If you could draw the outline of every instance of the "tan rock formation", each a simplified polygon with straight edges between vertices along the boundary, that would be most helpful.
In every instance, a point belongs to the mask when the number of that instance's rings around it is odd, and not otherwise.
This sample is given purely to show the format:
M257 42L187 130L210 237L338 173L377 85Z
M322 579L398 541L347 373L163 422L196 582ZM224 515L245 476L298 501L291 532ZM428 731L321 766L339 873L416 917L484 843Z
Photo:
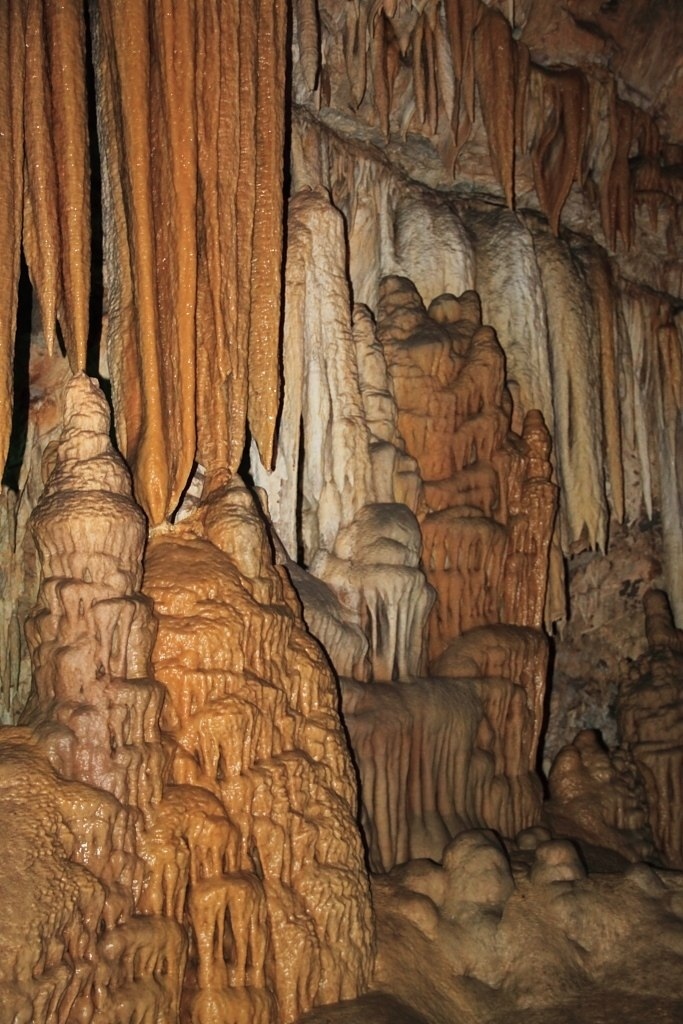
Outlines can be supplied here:
M162 800L164 759L158 722L164 689L148 675L155 630L150 603L139 593L146 528L144 516L132 498L128 472L109 442L109 409L96 383L79 374L65 388L62 435L57 446L45 454L49 475L43 495L30 520L43 571L37 606L26 624L35 685L23 718L30 728L0 738L10 771L13 757L23 758L26 768L18 770L19 785L39 788L45 796L33 819L30 801L15 803L16 829L23 843L35 834L37 871L70 879L72 896L56 885L57 908L49 909L50 885L36 880L36 898L29 903L28 926L37 929L36 939L25 946L29 957L5 961L14 992L26 997L34 1020L52 1020L56 1011L102 1020L127 1019L138 1007L174 1018L179 1009L187 945L186 933L169 917L138 917L139 903L146 879L140 840L153 821ZM17 861L32 877L28 860Z
M155 673L168 690L160 724L172 748L169 769L176 809L158 819L154 841L169 847L169 837L186 832L189 813L195 816L196 853L190 846L188 910L198 945L196 1014L210 1015L207 992L216 992L216 1008L243 994L255 1015L291 1022L314 1003L354 997L367 982L372 960L372 927L360 842L351 816L355 798L352 773L337 717L333 680L319 649L291 611L296 601L285 576L273 567L265 529L248 493L237 479L210 492L199 510L171 533L163 533L150 540L145 569L145 590L153 599L160 626L154 652ZM163 890L165 876L150 882L150 893ZM196 814L206 805L206 817Z
M334 701L332 680L321 653L294 614L296 601L272 563L266 530L239 482L218 490L182 526L153 539L147 556L146 587L156 600L159 630L150 599L140 594L146 528L143 514L132 498L127 470L110 445L108 406L94 381L79 374L66 386L61 441L47 457L52 469L32 519L43 575L37 606L27 626L36 686L21 728L0 733L0 760L5 765L4 812L17 820L7 840L17 843L24 870L37 858L38 869L26 908L31 935L23 953L18 932L3 955L2 980L13 1008L47 1024L57 1009L101 1022L130 1021L137 1012L173 1022L182 1013L213 1024L226 1012L267 1024L294 1020L314 1003L353 997L366 985L372 962L372 923L360 841L353 822L354 787ZM11 860L4 860L3 887L10 886ZM152 644L156 670L166 687L151 677ZM32 807L29 790L42 794Z
M157 722L164 691L150 677L150 658L155 628L150 604L139 594L146 529L145 518L132 498L128 472L110 444L108 407L97 385L84 375L74 377L65 388L62 432L57 449L45 456L53 466L42 497L30 522L40 558L42 579L37 605L26 625L35 689L30 702L30 717L52 717L73 736L62 747L63 760L58 767L66 776L108 790L124 805L138 808L146 815L160 798L162 756Z
M441 865L419 859L374 880L373 893L378 915L379 951L376 986L395 993L434 1024L455 1020L524 1020L580 1019L585 1012L596 1018L616 1011L620 1017L636 1020L655 1007L665 1021L674 1021L682 1003L679 971L681 914L679 884L669 872L663 876L642 864L624 874L588 877L575 848L568 841L542 840L524 860L514 854L511 863L495 836L480 831L463 833L446 848Z
M27 615L35 604L40 574L37 554L29 526L30 515L40 497L44 484L41 466L43 453L48 446L57 440L61 431L62 388L70 375L68 360L59 353L49 354L40 327L40 319L31 323L29 363L28 369L31 400L21 467L15 466L17 490L8 482L0 488L0 544L3 554L0 564L0 649L4 652L0 659L2 685L0 689L0 722L11 724L17 721L31 688L31 663L23 627Z
M351 524L339 531L331 555L318 555L310 568L337 593L350 623L360 628L368 639L368 656L370 664L370 678L377 682L390 682L397 679L406 680L423 675L426 666L424 646L425 627L434 596L420 568L421 538L419 525L413 513L403 504L389 503L365 505Z
M503 353L491 329L480 326L481 315L476 293L439 298L426 311L414 287L405 279L391 277L383 282L378 317L378 337L384 349L398 409L398 426L409 454L415 458L423 480L426 511L421 524L424 541L423 566L438 596L430 622L429 658L437 659L451 640L469 629L502 621L537 628L542 625L546 591L548 553L555 508L554 486L550 483L549 440L540 413L528 413L520 443L510 434L510 398L505 386Z
M427 857L436 861L451 838L470 828L489 827L509 836L539 821L541 787L528 762L528 752L534 740L526 733L533 719L527 709L523 689L502 678L476 676L467 678L422 679L409 684L397 682L390 688L342 682L344 719L359 768L364 826L372 869L386 871L413 858Z
M655 844L669 865L680 868L683 863L683 822L679 792L683 775L683 701L682 697L683 661L683 632L674 626L666 593L651 589L644 597L648 651L633 667L630 679L622 686L618 702L618 718L621 740L630 752L645 782L650 824Z
M555 835L568 836L582 844L613 850L631 862L651 861L657 857L648 823L648 801L642 777L626 750L608 751L595 731L585 730L557 754L548 777L550 799L544 806L544 817Z

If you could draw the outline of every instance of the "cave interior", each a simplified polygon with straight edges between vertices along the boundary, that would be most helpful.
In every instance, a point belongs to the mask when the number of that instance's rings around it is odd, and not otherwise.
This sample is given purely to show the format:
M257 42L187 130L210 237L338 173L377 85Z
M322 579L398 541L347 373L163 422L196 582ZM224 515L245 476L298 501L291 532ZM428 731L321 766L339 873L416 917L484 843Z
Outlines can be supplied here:
M675 1024L683 1015L683 17L675 0L8 0L0 5L0 259L0 923L0 1024L579 1024Z

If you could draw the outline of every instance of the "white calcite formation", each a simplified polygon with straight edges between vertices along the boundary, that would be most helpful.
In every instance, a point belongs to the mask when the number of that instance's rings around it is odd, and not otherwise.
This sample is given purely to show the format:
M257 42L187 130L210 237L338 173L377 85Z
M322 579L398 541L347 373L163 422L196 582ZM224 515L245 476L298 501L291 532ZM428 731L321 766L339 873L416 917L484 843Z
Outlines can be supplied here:
M550 480L550 441L541 413L529 409L515 435L503 352L492 329L483 326L477 293L434 295L428 310L410 280L394 274L377 282L377 310L351 303L342 220L322 190L306 190L291 200L285 300L284 405L275 469L268 473L252 451L254 476L281 543L281 557L302 600L304 617L343 678L373 685L360 689L343 684L343 712L360 773L364 824L373 866L386 869L415 855L438 857L445 842L463 828L482 824L511 835L538 820L541 793L534 772L542 719L548 656L543 632L549 551L557 492ZM394 683L394 693L380 694L379 683ZM457 749L457 783L451 766Z
M453 1020L515 1020L581 1019L587 1012L591 1018L642 1020L655 1008L663 1020L676 1021L683 999L679 967L683 909L679 879L670 872L661 874L641 863L620 874L587 875L577 848L569 841L553 839L540 828L520 835L521 849L506 850L497 837L487 829L463 832L446 847L440 862L415 860L373 880L373 894L378 920L379 952L376 976L377 988L393 992L435 1024Z

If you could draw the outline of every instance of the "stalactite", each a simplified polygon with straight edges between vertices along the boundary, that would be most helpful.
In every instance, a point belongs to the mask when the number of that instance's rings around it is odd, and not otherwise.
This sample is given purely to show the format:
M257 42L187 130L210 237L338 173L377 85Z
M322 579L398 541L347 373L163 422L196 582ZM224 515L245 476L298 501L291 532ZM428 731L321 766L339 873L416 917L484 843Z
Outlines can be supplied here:
M67 0L59 3L49 2L44 6L47 49L52 89L51 127L57 168L59 225L61 236L61 271L62 279L60 320L62 324L66 349L73 371L85 369L89 322L90 266L91 260L89 205L89 173L90 161L86 91L85 47L85 26L82 3L77 0Z
M629 156L633 139L633 110L631 106L615 98L614 131L614 156L607 178L603 203L603 224L606 230L607 241L612 250L616 249L617 234L620 233L627 249L631 245L633 230L633 203L631 173L629 162Z
M364 421L352 332L349 286L345 273L345 245L343 220L322 190L302 192L290 200L283 361L286 382L278 454L272 473L255 460L254 479L267 493L271 518L289 556L295 559L301 549L307 566L320 549L331 551L338 529L349 524L364 505L374 500L367 428ZM318 441L313 445L307 440L315 436Z
M385 19L386 43L385 60L386 64L388 91L388 107L390 116L394 103L394 95L397 78L400 69L402 56L401 49L401 44L397 36L395 22Z
M619 522L623 522L625 513L624 496L624 481L617 367L616 358L616 328L613 304L613 287L608 265L606 260L596 255L589 261L596 312L597 326L600 348L600 368L601 400L606 469L609 482L609 495L611 511Z
M299 58L307 88L312 92L316 88L320 66L320 37L317 4L317 0L296 0L295 11Z
M574 544L605 549L608 512L604 490L602 423L600 387L600 349L596 329L593 299L577 261L566 244L532 227L535 248L545 300L550 350L555 432L559 481L562 487L562 546L566 552Z
M429 131L432 136L436 135L438 128L439 102L437 74L437 59L434 33L428 23L425 27L424 43L426 54L426 66L425 70L426 86L426 118Z
M622 417L637 468L633 476L633 488L626 488L626 504L633 518L637 518L643 506L648 517L652 518L655 483L653 479L655 467L650 451L649 436L651 424L649 415L648 389L652 378L648 340L651 323L643 298L633 288L623 290L620 295L620 319L622 324L621 339L622 360L626 365L626 400L622 404Z
M418 121L420 126L424 126L426 118L426 97L427 91L424 71L423 52L423 47L425 35L425 17L423 13L418 19L412 41L412 56L413 90Z
M205 229L198 240L197 311L197 375L200 380L213 379L212 394L197 388L197 459L204 467L233 466L239 458L241 427L246 412L244 399L231 401L236 379L244 382L245 376L238 351L237 302L237 261L223 256L236 232L236 203L237 165L239 158L239 121L225 95L238 96L239 64L232 57L238 49L238 27L227 4L205 3L197 6L197 75L199 81L212 81L217 69L226 91L204 87L197 97L197 137L198 171L197 194ZM216 401L215 394L222 395L223 400Z
M353 0L353 13L348 13L344 23L343 46L346 71L350 87L352 104L355 110L359 107L365 96L367 77L367 51L366 47L367 25L367 6L364 0Z
M443 293L460 295L474 286L475 263L473 247L463 222L453 207L436 199L425 192L405 189L395 200L390 211L393 240L393 272L410 278L427 303ZM356 239L351 239L352 246Z
M660 159L661 143L660 134L654 118L644 111L634 108L634 139L638 143L639 151L637 164L633 178L634 202L642 197L649 211L650 224L653 231L657 230L661 192L665 190Z
M251 265L252 276L248 365L249 384L248 417L252 435L264 464L272 464L276 419L280 401L280 372L278 359L281 309L280 304L283 225L285 110L287 7L285 0L259 0L257 29L258 37L256 136L256 194Z
M253 237L255 196L254 122L257 97L256 72L253 59L257 51L257 6L240 4L236 55L225 54L225 60L238 67L236 79L225 63L221 68L230 75L229 83L237 89L238 112L235 118L235 99L227 91L222 98L221 113L225 124L237 122L237 149L230 152L225 179L219 180L219 196L223 190L230 205L234 207L234 224L236 248L232 253L237 265L233 284L236 289L235 296L225 295L229 310L236 306L234 341L230 338L231 372L225 386L230 412L230 468L235 469L244 444L244 429L248 407L248 359L250 328L250 302L252 282L250 252L250 242ZM225 9L226 18L234 18L234 13ZM254 55L243 60L241 54Z
M381 872L415 858L438 859L449 838L469 828L490 827L509 835L538 821L541 791L532 771L536 699L540 694L527 693L532 673L526 672L524 688L501 675L477 677L478 666L471 662L472 673L444 666L443 677L415 680L409 685L399 682L388 688L342 682L342 708L359 767L363 804L362 815L371 866ZM491 651L491 663L506 672L519 670L521 651L539 650L538 664L548 657L541 636L513 638L511 658L509 636L502 630L471 638L483 663ZM484 641L484 651L478 649L477 639Z
M440 108L438 53L436 39L437 23L436 8L431 5L420 13L410 36L410 44L412 51L413 75L413 91L415 99L415 106L419 128L428 131L431 136L436 135ZM400 48L401 50L409 46L407 37Z
M159 523L175 509L197 455L211 471L220 466L233 472L241 461L247 419L265 460L269 461L279 396L278 345L283 182L285 5L278 0L260 3L208 4L196 20L194 4L186 0L171 10L134 3L130 10L103 3L93 16L100 140L104 158L103 179L106 252L110 287L108 344L118 436L135 476L137 495L154 523Z
M474 285L481 298L483 319L494 327L506 354L507 382L514 399L513 428L520 432L524 414L532 408L540 409L551 433L554 429L553 398L549 359L549 345L545 298L532 235L520 217L502 209L484 212L467 211L465 224L473 237L474 264L476 271Z
M372 44L371 44L374 104L379 126L385 138L388 139L390 134L390 86L387 68L387 30L386 21L383 9L379 7L372 21Z
M558 234L560 214L574 181L582 182L584 151L588 120L588 93L586 79L581 71L547 69L534 66L531 75L532 85L540 94L541 122L536 125L532 145L534 180L541 208L548 218L553 233Z
M54 352L57 310L60 305L61 283L60 271L61 253L61 241L59 228L56 161L50 129L52 104L50 75L44 44L44 0L29 0L26 11L26 46L25 121L30 127L24 139L27 170L24 187L24 208L23 247L41 309L43 329L50 356Z
M0 13L0 106L7 126L0 136L0 186L7 205L7 214L0 219L0 250L3 262L2 279L0 294L0 466L4 467L9 445L12 420L13 392L14 339L19 271L22 200L23 196L23 104L24 62L15 58L25 50L23 6L20 0L3 3Z
M526 111L527 95L531 73L531 62L529 48L521 42L517 42L514 48L516 91L515 89L515 127L514 132L517 149L521 152L526 152Z
M515 130L517 101L515 48L509 24L500 12L486 8L480 19L475 32L475 73L488 140L492 163L509 207L514 207Z
M101 4L97 11L93 44L98 80L98 128L103 161L104 217L108 227L106 257L110 270L110 303L107 340L118 434L123 452L134 472L137 496L155 524L162 521L173 502L172 491L179 493L186 480L177 481L169 464L179 440L176 416L167 424L168 410L177 413L167 389L166 373L173 375L172 338L161 340L156 258L153 181L161 187L150 144L153 127L152 59L149 47L154 22L146 4L137 0L124 11L118 4ZM126 168L124 179L113 161L115 154Z
M482 6L478 0L445 0L446 21L455 77L457 84L453 112L452 128L454 140L454 162L469 136L474 118L475 97L474 33L482 11Z
M444 167L452 170L455 166L456 150L452 129L458 84L454 77L452 59L445 20L441 8L436 5L432 8L428 8L426 13L431 14L430 25L434 39L437 89L439 110L438 134L434 141Z

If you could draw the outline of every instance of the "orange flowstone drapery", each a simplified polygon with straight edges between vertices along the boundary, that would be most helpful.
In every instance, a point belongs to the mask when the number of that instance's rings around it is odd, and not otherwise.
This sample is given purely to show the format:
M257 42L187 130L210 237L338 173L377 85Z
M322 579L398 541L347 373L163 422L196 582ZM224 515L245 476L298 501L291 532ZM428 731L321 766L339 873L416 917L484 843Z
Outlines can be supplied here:
M47 343L51 349L55 338L55 318L59 320L64 346L74 373L84 368L89 330L90 274L91 255L89 193L89 157L86 85L86 33L81 4L71 0L59 4L45 0L13 0L3 4L0 13L0 104L4 126L0 138L0 185L7 213L0 225L3 272L0 290L0 460L4 464L9 445L12 411L13 352L21 245L40 306Z
M236 470L243 454L247 423L265 462L270 462L279 397L279 353L287 0L157 3L135 0L125 5L105 0L90 10L99 149L102 159L104 244L107 315L105 332L119 446L133 471L136 495L153 525L172 515L197 459L209 469ZM6 272L0 296L0 456L6 457L11 426L13 349L20 242L41 308L48 346L54 346L56 318L73 372L85 368L90 327L90 166L92 143L88 134L86 18L77 0L11 0L0 13L0 97L7 127L0 141L0 180L10 213L1 229Z
M285 0L264 0L260 2L149 4L138 0L131 4L101 3L95 20L94 45L103 170L106 254L110 281L108 340L117 427L122 449L134 473L137 496L154 524L173 513L197 458L208 468L236 469L242 456L247 421L265 460L269 461L279 396L277 349L280 314L279 287L282 240Z

